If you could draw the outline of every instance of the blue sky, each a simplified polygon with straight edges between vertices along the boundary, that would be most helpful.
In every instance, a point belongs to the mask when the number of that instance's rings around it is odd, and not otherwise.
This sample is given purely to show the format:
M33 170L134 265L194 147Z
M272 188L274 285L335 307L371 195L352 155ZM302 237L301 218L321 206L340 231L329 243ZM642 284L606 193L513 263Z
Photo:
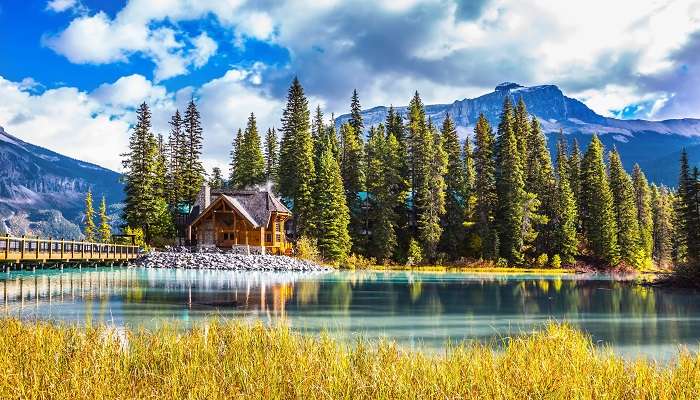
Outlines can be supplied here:
M224 165L234 133L254 110L262 128L278 125L286 89L293 75L299 75L313 106L321 105L328 115L346 112L352 90L358 89L363 106L406 103L415 89L421 93L426 103L444 103L485 93L504 80L528 85L558 84L567 95L580 99L603 116L652 119L700 117L700 80L697 70L700 63L700 0L662 0L565 2L554 0L374 0L341 1L241 0L7 0L0 3L0 126L21 138L76 157L119 169L119 154L125 147L135 105L146 100L153 108L154 130L166 135L168 117L193 97L199 102L206 134L205 159L208 166Z

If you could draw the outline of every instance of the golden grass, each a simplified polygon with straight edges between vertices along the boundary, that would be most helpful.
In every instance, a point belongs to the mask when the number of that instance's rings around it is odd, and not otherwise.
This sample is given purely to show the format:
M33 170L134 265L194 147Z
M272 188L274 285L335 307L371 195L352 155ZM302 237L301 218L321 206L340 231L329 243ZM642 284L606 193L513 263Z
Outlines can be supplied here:
M126 332L123 340L112 330L103 327L91 328L0 320L0 399L216 399L220 398L375 399L696 399L700 393L700 356L683 353L669 366L662 367L647 361L627 362L609 352L596 350L587 336L567 326L549 325L540 332L508 341L502 351L480 344L465 344L452 348L442 355L403 351L391 344L359 342L348 347L331 339L303 336L283 327L270 328L214 321L187 331L166 327L156 331Z

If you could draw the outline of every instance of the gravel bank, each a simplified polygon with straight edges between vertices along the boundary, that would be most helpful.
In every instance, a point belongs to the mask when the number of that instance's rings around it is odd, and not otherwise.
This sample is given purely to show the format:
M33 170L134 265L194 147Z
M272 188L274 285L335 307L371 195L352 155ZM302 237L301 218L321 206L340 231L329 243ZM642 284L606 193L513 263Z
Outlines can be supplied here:
M139 267L156 268L201 269L247 271L326 271L331 269L312 262L286 256L260 255L246 255L218 252L151 252L134 261L131 265Z

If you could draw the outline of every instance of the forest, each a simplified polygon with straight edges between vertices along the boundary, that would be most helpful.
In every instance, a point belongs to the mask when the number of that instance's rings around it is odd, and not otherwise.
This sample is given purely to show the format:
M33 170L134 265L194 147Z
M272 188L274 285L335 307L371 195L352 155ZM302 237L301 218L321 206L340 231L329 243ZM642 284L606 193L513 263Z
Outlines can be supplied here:
M172 243L175 235L174 215L188 212L203 184L236 189L270 187L295 214L288 231L291 240L315 247L326 262L341 263L350 257L380 264L419 264L483 262L495 265L553 267L581 265L598 269L628 269L669 268L675 265L697 265L700 255L700 172L691 167L685 151L681 157L678 188L650 184L638 164L628 174L616 149L605 149L595 134L585 150L575 140L569 144L564 132L560 132L553 157L538 119L530 115L523 100L506 97L497 126L481 115L467 139L462 141L449 114L438 127L427 117L418 91L411 99L405 119L391 107L384 123L369 127L364 126L357 90L351 96L349 121L337 127L333 116L327 121L320 106L312 113L301 83L295 78L290 86L279 129L271 126L261 138L254 112L233 137L227 177L218 167L207 174L200 160L204 135L197 107L193 99L182 116L178 110L171 118L168 138L152 133L150 107L140 104L127 151L123 156L126 199L124 210L125 230L142 233L146 241L157 246Z

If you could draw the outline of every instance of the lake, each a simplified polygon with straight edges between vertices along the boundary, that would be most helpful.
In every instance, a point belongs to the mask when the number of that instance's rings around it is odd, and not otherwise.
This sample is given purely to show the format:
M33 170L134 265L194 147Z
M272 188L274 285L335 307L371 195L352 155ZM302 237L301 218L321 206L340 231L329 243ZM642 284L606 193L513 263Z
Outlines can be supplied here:
M360 336L371 339L388 338L405 346L439 350L449 341L472 339L487 341L529 331L549 321L567 321L590 333L597 343L610 345L625 357L644 356L667 361L683 346L697 352L700 339L700 293L691 291L648 288L625 282L617 282L605 276L576 275L398 272L375 272L285 273L126 268L87 268L80 270L0 273L0 284L3 295L3 314L30 320L36 319L85 323L106 323L134 328L141 326L153 328L166 321L174 321L184 327L213 316L271 323L283 320L299 331L315 334L323 330L346 341Z

